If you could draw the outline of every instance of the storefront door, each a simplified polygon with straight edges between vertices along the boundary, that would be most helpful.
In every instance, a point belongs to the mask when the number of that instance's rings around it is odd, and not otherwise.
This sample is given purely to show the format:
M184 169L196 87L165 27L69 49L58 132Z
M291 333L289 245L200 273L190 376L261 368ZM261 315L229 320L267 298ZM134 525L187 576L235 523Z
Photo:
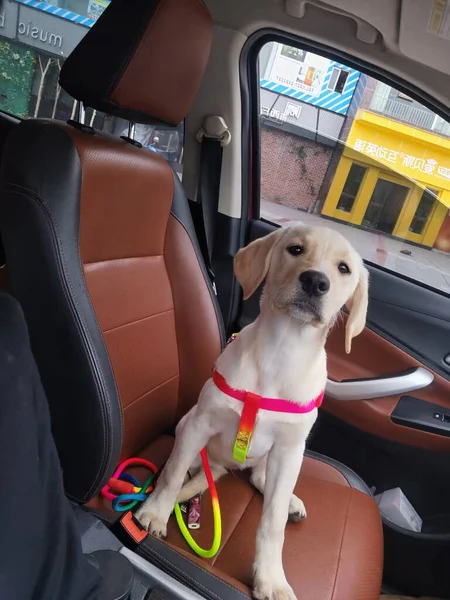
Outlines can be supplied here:
M362 226L389 234L395 234L400 216L405 205L406 200L411 191L409 186L403 185L393 177L383 174L377 180L362 221Z

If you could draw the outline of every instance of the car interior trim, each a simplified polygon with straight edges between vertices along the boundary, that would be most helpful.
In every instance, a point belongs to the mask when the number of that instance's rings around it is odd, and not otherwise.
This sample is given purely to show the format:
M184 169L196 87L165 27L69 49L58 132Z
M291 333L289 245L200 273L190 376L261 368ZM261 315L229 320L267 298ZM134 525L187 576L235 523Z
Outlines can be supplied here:
M429 371L421 367L416 367L396 376L344 381L339 382L328 379L326 387L326 395L335 400L345 401L358 400L368 400L393 396L425 388L434 381L434 375Z

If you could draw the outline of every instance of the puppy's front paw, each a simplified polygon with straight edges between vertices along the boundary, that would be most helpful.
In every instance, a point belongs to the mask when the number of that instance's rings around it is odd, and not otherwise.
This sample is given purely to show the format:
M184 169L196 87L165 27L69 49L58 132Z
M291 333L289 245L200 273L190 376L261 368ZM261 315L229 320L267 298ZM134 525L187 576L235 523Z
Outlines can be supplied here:
M298 522L306 517L307 515L305 507L303 501L294 495L292 495L289 506L288 521L291 522Z
M165 538L167 534L167 520L158 515L156 511L152 510L152 506L147 508L145 504L134 514L143 527L148 530L149 533L157 538Z
M254 582L253 595L257 600L297 600L295 595L291 587L286 581L274 584L268 580L256 577Z

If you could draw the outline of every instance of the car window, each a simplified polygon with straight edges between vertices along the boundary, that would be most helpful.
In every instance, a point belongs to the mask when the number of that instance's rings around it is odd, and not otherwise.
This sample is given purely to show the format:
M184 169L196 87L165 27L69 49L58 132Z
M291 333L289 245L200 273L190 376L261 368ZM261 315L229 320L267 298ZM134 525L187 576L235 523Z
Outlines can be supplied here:
M110 0L52 0L48 2L37 0L9 0L0 3L0 110L21 118L52 118L65 121L75 118L77 102L59 87L58 80L60 71L65 59L109 5ZM182 157L183 141L183 126L170 129L137 125L136 137L148 134L160 139L161 143L142 143L147 147L162 155L175 165L180 165ZM128 131L128 122L87 108L84 123L119 136Z
M184 140L184 123L181 123L177 128L169 127L137 124L135 127L134 139L146 147L157 153L166 159L181 176L181 169ZM123 136L128 136L128 126L125 126L121 134Z
M450 294L450 124L431 110L395 88L336 61L286 44L271 42L263 46L259 55L259 89L261 157L260 186L260 217L284 226L297 221L336 228L353 243L364 259Z

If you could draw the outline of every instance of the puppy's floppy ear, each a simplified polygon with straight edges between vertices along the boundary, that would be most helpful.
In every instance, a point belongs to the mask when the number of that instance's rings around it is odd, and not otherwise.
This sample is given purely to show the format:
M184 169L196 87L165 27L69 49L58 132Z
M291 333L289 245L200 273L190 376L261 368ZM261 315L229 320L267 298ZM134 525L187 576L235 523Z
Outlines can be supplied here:
M360 274L358 284L352 297L347 301L346 305L349 311L349 316L347 320L345 335L345 350L348 355L351 351L352 339L360 334L363 330L365 326L368 306L368 297L369 275L367 269L361 265L360 270Z
M244 300L248 299L257 289L267 274L270 264L273 248L280 237L285 234L285 229L280 228L270 234L256 240L240 250L234 258L234 272L239 282L243 289L243 296Z

